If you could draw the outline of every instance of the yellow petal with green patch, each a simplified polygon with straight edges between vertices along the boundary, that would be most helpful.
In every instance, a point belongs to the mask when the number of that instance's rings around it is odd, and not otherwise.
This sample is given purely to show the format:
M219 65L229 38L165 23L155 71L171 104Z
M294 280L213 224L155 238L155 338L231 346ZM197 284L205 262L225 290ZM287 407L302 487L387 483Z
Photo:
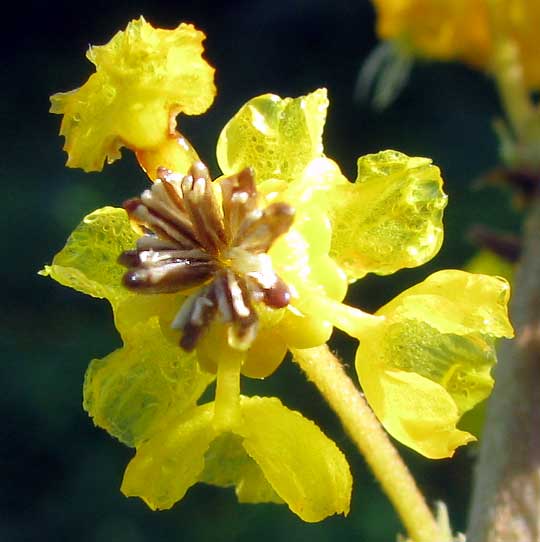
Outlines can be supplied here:
M385 371L371 372L367 370L363 373L362 382L363 390L374 411L390 434L399 441L425 456L433 459L451 457L457 447L476 439L472 435L456 428L459 415L455 403L443 387L418 374L401 371Z
M470 273L459 270L444 270L432 274L424 281L406 290L382 308L377 313L393 320L414 319L427 322L441 332L463 334L480 333L490 337L513 337L513 329L509 321L507 307L510 295L510 286L504 278Z
M272 178L290 181L298 177L311 160L322 155L323 151L322 136L328 104L326 89L318 89L312 93L298 98L284 98L271 94L266 94L252 99L246 103L226 125L220 134L217 146L217 156L219 165L224 174L233 174L246 167L254 167L257 182Z
M111 207L104 207L93 212L86 216L69 237L63 249L55 256L51 265L44 268L40 274L50 277L62 284L97 298L107 298L115 308L123 300L132 295L121 284L125 268L117 263L118 256L124 251L133 248L139 235L133 231L126 213L123 209Z
M332 245L330 254L348 275L350 282L362 277L370 272L384 275L393 273L399 269L419 266L429 260L438 252L443 240L442 215L448 199L442 190L442 181L439 169L426 158L412 158L396 151L385 151L365 156L358 159L358 176L355 183L340 183L326 192L326 204L332 225Z
M146 322L135 325L131 330L125 345L102 359L93 360L86 372L84 387L84 407L95 423L129 446L136 446L147 439L173 416L193 407L213 377L199 369L195 355L186 353L177 346L172 344L163 337L158 320L155 316Z
M114 311L115 324L124 341L128 340L132 331L138 323L145 321L157 314L162 318L162 329L168 325L181 306L185 296L181 294L142 295L130 292L122 286L122 277L127 270L117 262L118 258L123 251L133 249L140 234L134 232L124 208L104 207L87 215L67 240L65 247L54 257L52 264L45 267L39 274L50 277L60 283L94 297L109 299ZM178 344L178 333L171 339Z
M59 133L65 137L65 149L68 154L67 166L81 168L87 171L100 171L105 161L112 162L120 157L120 147L126 146L134 150L153 149L165 142L174 128L174 118L180 112L191 115L201 114L211 105L216 92L213 80L214 70L202 57L204 34L191 25L182 23L174 30L155 29L141 17L129 23L126 29L117 33L108 44L90 48L86 56L96 67L96 71L83 86L70 92L54 94L51 98L51 112L64 115Z
M242 445L242 440L240 436L229 433L225 433L217 438L211 445L205 456L205 468L200 478L201 482L223 487L229 487L234 486L239 502L250 503L259 503L266 502L283 503L268 482L257 464L247 454Z
M241 406L244 421L241 431L244 438L243 447L260 467L264 475L276 492L301 519L308 522L316 522L334 514L348 514L352 484L352 479L349 467L343 454L331 440L327 438L317 426L297 412L287 409L277 398L242 397Z
M382 319L373 326L359 329L360 344L356 357L356 369L366 396L376 414L390 434L408 446L430 458L450 457L456 447L472 440L473 436L457 429L456 425L463 414L487 397L493 386L490 370L496 361L494 338L503 336L510 337L514 333L506 315L509 287L504 279L482 275L474 275L461 271L448 270L433 274L423 282L405 291L376 313Z
M204 457L216 434L212 426L213 404L198 407L188 412L138 447L136 455L127 466L121 488L122 492L127 496L137 496L144 500L151 509L168 509L183 497L189 488L197 482L204 468Z

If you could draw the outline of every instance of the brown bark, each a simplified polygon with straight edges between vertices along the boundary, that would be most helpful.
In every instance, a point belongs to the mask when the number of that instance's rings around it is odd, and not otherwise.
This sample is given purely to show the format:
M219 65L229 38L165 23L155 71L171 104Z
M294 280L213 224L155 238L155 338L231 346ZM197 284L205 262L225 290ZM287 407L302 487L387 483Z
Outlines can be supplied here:
M495 388L489 403L487 415L475 477L467 538L467 542L540 542L540 198L537 194L533 201L524 232L522 257L515 276L510 312L516 335L514 340L501 342L499 353L499 362L494 370Z

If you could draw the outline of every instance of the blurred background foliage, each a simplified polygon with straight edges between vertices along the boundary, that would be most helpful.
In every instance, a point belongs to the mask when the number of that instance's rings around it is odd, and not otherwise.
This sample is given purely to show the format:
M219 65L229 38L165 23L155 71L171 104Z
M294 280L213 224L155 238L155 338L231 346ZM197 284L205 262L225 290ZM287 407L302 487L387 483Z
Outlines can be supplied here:
M475 250L466 240L467 228L478 222L515 231L519 220L508 204L508 195L488 186L478 189L482 176L497 164L496 140L490 124L500 109L490 80L459 65L425 64L414 66L409 83L388 110L377 113L353 97L359 69L376 44L373 8L368 0L211 1L207 0L110 2L25 2L13 7L18 14L4 17L1 31L3 159L0 164L3 190L4 265L0 269L3 306L0 333L2 345L0 412L2 417L0 456L0 541L13 542L38 540L100 542L289 540L391 542L400 528L397 518L331 411L294 365L285 363L267 382L243 381L245 393L279 394L289 406L316 420L347 454L355 480L351 514L312 525L303 523L284 508L276 505L237 505L232 491L198 485L170 511L152 512L140 501L123 497L119 491L122 473L133 452L94 427L81 407L83 373L90 359L103 356L120 345L107 304L66 289L36 273L62 247L67 236L85 214L102 205L117 204L141 191L148 183L130 153L98 175L64 168L63 140L57 136L61 118L48 114L50 94L80 86L93 68L83 57L89 43L104 44L131 19L143 14L152 25L173 28L181 21L192 22L207 34L206 56L217 69L218 95L213 107L202 117L180 118L180 126L216 176L215 144L221 127L248 98L267 92L294 97L326 85L331 102L325 134L326 154L338 161L349 178L355 179L357 156L388 148L431 158L442 169L450 202L445 215L446 240L440 253L429 265L387 277L368 277L351 289L350 300L372 311L437 268L461 268ZM429 499L442 499L448 503L455 528L463 530L475 448L469 445L450 460L431 462L401 448ZM336 335L335 344L351 366L353 348Z

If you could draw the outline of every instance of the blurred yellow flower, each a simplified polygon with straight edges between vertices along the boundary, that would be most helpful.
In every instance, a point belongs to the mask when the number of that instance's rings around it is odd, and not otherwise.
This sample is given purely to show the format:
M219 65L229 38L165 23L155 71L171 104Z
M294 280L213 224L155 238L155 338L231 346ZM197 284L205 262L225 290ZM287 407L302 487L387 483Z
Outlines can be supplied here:
M477 0L373 0L377 15L377 33L381 39L394 41L405 51L416 56L445 61L456 60L489 72L492 68L495 41L501 31L517 45L526 84L531 89L540 88L540 64L538 60L540 53L537 37L537 30L540 26L540 4L534 0L507 0L503 1ZM496 10L498 24L502 24L502 28L495 29L490 9Z
M79 167L87 171L100 171L105 160L112 162L120 157L120 148L124 146L139 152L151 150L164 144L168 140L177 141L175 120L178 113L197 115L207 110L212 103L216 92L213 80L214 70L202 57L204 34L191 25L182 23L174 30L155 29L141 17L130 22L124 31L119 31L107 45L90 47L86 57L96 66L96 71L83 86L70 92L54 94L51 98L51 112L63 115L60 134L65 136L65 149L68 154L67 166ZM181 140L183 146L190 145Z

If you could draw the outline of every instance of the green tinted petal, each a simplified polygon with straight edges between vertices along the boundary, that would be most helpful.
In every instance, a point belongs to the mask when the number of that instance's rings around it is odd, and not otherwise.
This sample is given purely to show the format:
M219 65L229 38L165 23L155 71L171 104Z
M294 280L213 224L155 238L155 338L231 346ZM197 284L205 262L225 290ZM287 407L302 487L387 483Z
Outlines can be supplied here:
M504 278L469 273L459 270L443 270L430 275L426 280L406 290L377 312L377 314L400 319L415 319L428 322L431 326L442 332L465 334L477 332L493 337L513 337L513 330L508 318L507 306L511 289Z
M115 326L120 333L124 341L129 340L134 333L138 333L137 325L148 320L158 315L163 335L176 347L178 347L180 336L179 332L171 328L171 322L180 309L186 297L184 293L172 294L142 294L137 293L124 297L114 308Z
M425 456L434 459L452 456L456 448L476 439L471 435L455 428L459 417L456 406L450 396L443 387L415 373L399 371L375 371L366 366L361 376L363 389L369 402L375 413L389 433L396 439Z
M341 184L327 193L327 206L333 229L331 255L346 272L351 282L369 273L390 274L402 268L416 267L431 259L438 251L443 240L442 214L448 200L442 190L442 181L439 169L431 164L431 160L424 158L412 158L395 151L385 151L362 157L358 160L358 178L354 184Z
M460 415L487 397L494 384L489 372L496 361L496 355L493 340L479 333L464 335L441 333L426 323L415 320L404 320L388 325L384 338L385 344L380 346L386 358L384 362L385 369L393 369L416 373L442 386L451 396L455 402L457 410Z
M248 454L255 460L278 495L287 503L291 510L305 521L312 522L319 521L330 515L338 513L348 514L352 483L349 467L344 456L334 443L324 435L316 425L297 412L287 409L277 398L243 397L241 405L244 421L242 432L245 439L243 445Z
M228 433L219 436L211 445L205 457L205 468L200 478L201 482L223 487L235 486L238 499L241 502L253 503L270 502L283 503L265 478L257 464L247 454L242 445L242 437Z
M449 270L435 273L423 282L407 290L376 313L384 318L379 324L359 332L360 345L356 357L356 368L367 398L388 431L403 443L429 457L447 457L453 453L454 448L470 440L470 436L455 429L460 417L488 396L494 383L489 373L496 360L494 337L511 336L512 330L507 318L508 285L503 279Z
M41 274L49 276L60 283L92 296L100 298L107 298L114 307L120 300L132 295L122 287L121 282L125 269L117 263L117 259L123 251L134 247L138 235L132 229L126 213L122 208L104 207L87 215L67 240L65 247L55 256L51 265L45 267Z
M173 415L175 416L193 406L212 379L210 375L199 370L194 354L187 354L179 347L166 340L161 333L157 317L133 328L129 339L124 346L102 359L93 360L86 373L84 387L84 407L92 418L95 424L103 428L128 446L136 446L150 436Z
M323 153L322 136L328 104L326 89L319 89L312 93L295 99L268 94L254 98L246 103L227 124L221 132L217 146L217 156L219 165L224 174L233 174L246 167L253 167L258 181L273 178L289 181L300 175L309 162Z
M126 469L121 489L126 496L137 496L144 500L151 509L168 509L183 497L189 488L196 483L204 467L204 456L211 442L216 436L212 426L213 405L209 404L192 410L138 447L135 457L131 460Z

